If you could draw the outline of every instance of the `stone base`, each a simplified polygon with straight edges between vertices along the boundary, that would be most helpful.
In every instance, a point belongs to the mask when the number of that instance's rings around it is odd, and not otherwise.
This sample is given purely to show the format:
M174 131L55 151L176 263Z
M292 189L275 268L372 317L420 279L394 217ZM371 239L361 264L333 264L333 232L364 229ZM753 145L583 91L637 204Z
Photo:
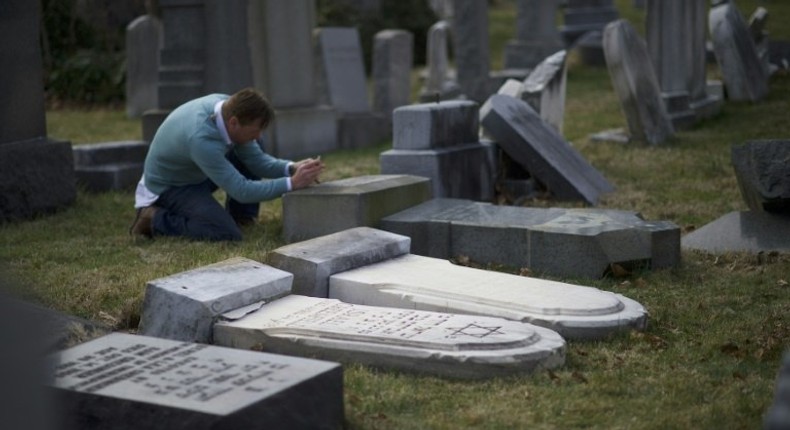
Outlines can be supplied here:
M781 252L790 252L790 215L784 215L750 211L738 212L731 212L708 224L688 234L681 239L681 246L685 249L691 249L704 251L716 254L731 252L745 252L753 254L776 251Z
M666 106L668 115L672 123L675 130L680 130L692 128L697 120L695 111L690 108L689 96L687 92L673 92L669 93L662 93L662 98Z
M380 219L421 203L431 198L430 182L425 178L406 175L371 175L328 182L285 194L282 199L284 239L289 243L321 236L355 227L378 227Z
M74 154L75 172L78 184L88 191L95 192L101 192L113 190L122 190L134 188L139 181L143 171L143 166L149 145L146 141L130 141L128 142L116 142L87 145L78 145L73 148Z
M71 144L67 141L57 141L43 138L0 144L0 222L18 219L31 218L39 214L48 213L70 206L76 198L76 191L73 155Z
M338 121L339 149L357 149L375 146L383 141L392 137L391 118L386 118L383 114L367 113L345 113Z
M492 146L479 143L468 144L431 150L403 150L393 149L380 154L381 174L403 174L419 176L430 178L434 197L446 197L463 198L481 201L493 201L494 193L495 167L492 163Z
M690 106L694 112L698 120L708 119L716 117L721 113L723 106L723 102L722 98L709 95L704 99L698 100L691 103Z
M315 157L327 152L333 151L339 148L338 139L338 128L337 113L334 108L327 106L310 107L276 110L274 123L268 128L267 133L268 140L266 150L271 155L281 158L296 160L307 157Z

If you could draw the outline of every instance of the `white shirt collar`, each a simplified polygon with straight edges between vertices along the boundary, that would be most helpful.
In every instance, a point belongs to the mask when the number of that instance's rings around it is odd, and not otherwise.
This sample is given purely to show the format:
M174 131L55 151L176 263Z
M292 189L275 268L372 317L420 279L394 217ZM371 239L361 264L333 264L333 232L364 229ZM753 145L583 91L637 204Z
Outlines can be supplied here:
M214 112L215 122L218 129L221 135L228 146L232 145L233 143L230 138L227 131L222 114L221 108L224 103L224 100L220 100L215 104L214 108Z

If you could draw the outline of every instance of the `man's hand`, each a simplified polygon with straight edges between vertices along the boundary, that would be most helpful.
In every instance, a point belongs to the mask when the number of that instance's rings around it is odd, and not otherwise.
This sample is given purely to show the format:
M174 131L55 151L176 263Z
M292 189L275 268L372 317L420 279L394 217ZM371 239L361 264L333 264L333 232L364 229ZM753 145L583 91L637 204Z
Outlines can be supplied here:
M291 179L291 185L294 190L304 188L309 186L317 181L320 174L324 168L324 163L319 159L306 159L292 164L295 168L295 172Z

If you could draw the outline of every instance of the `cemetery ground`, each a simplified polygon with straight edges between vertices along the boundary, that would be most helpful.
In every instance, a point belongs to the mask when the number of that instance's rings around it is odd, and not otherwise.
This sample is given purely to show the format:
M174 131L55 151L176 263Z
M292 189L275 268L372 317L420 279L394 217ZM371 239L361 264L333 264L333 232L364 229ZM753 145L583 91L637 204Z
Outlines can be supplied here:
M626 333L598 342L568 341L567 362L562 368L529 376L476 381L459 381L397 373L357 366L345 366L344 398L348 428L758 428L773 398L776 374L790 338L790 254L729 254L719 256L683 250L681 266L668 270L619 273L600 280L551 278L621 293L643 304L651 312L647 331ZM258 225L245 228L242 243L205 243L171 238L133 239L126 233L134 217L132 191L91 194L80 191L74 207L29 221L0 225L0 261L23 295L52 308L112 326L117 331L133 332L138 324L146 281L239 256L261 261L267 252L283 245L280 201L263 203ZM572 56L569 67L565 136L617 189L601 201L598 207L640 211L646 219L674 221L686 233L732 211L748 209L739 193L730 158L730 145L756 139L790 138L790 74L782 72L772 78L769 97L759 104L727 102L720 116L678 134L665 145L652 147L641 144L598 143L589 141L589 134L626 125L606 69L583 66ZM58 110L48 112L48 134L78 144L139 138L139 122L126 119L122 109ZM378 154L391 146L388 141L370 149L321 154L328 167L323 181L378 173ZM570 206L556 201L535 200L525 203L531 206ZM521 268L487 267L491 269L544 277ZM492 30L513 28L492 20ZM474 264L460 256L457 264ZM738 3L746 12L751 2ZM494 8L491 20L503 12Z

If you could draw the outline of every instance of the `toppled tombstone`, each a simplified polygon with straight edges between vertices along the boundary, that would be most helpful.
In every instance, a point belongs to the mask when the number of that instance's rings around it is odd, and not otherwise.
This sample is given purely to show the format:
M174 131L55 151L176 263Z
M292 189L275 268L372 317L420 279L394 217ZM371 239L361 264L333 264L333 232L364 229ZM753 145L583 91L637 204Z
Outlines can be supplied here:
M597 209L530 208L526 207L500 206L456 199L435 199L382 219L381 229L412 237L411 252L419 255L448 259L462 256L480 264L492 264L528 269L532 272L561 276L599 278L609 273L614 265L627 269L644 268L660 269L677 266L680 261L680 231L678 226L668 221L646 221L636 212Z
M523 82L521 98L529 103L540 116L562 136L563 127L567 80L566 58L568 53L564 50L560 50L548 56L538 64Z
M737 101L758 101L764 98L768 92L768 75L759 58L755 44L744 19L734 3L723 2L712 7L709 13L709 28L717 62L721 70L729 99Z
M327 182L285 194L282 199L283 223L283 234L286 242L294 242L332 233L350 228L362 226L377 227L382 218L428 200L432 196L431 181L424 177L409 175L369 175Z
M224 304L241 300L244 305L221 314L213 327L212 342L219 345L292 355L314 357L440 376L472 378L490 377L514 373L526 373L562 365L564 361L565 342L558 334L548 329L495 317L456 315L444 313L355 305L330 299L295 295L280 297L277 292L284 280L289 290L292 274L246 259L237 258L178 274L159 282L181 286L171 291L172 299L160 295L144 304L153 313L162 313L169 303L190 301L195 295L195 291L211 292L215 303ZM262 298L247 293L246 282L238 282L235 278L256 280L273 294ZM207 319L199 314L184 313L181 320L185 322L192 316L197 326ZM390 251L377 242L373 247L387 255ZM222 267L226 276L217 276L216 267ZM354 260L358 265L367 260L356 255ZM331 265L333 270L342 269L342 265Z
M267 351L300 356L314 356L337 361L357 363L380 368L392 368L419 374L459 378L478 378L499 376L517 373L531 373L542 369L558 367L564 363L565 342L556 332L534 325L491 317L462 315L406 309L357 305L330 299L292 295L265 305L258 310L239 319L219 322L215 327L216 343L236 348L251 348L263 344Z
M358 242L360 235L375 235L379 240L367 241L367 255L377 255L390 243L402 240L402 236L366 228L358 228L279 248L269 253L268 262L277 268L281 259L274 256L285 255L290 262L288 269L294 273L295 282L309 282L313 284L294 286L299 290L319 290L328 283L328 296L348 303L491 316L526 322L555 330L566 338L598 339L620 330L632 328L643 329L647 320L647 312L639 303L620 295L592 288L454 265L445 260L406 254L372 263L358 258L360 250L355 247L350 255L335 250L349 248L345 243ZM312 264L316 256L332 256L320 266Z
M482 120L482 124L486 131L506 153L521 165L533 177L547 188L555 198L563 200L580 200L592 205L596 204L601 194L613 191L612 185L567 142L532 109L526 102L504 95L494 95L489 100L491 108Z
M660 87L644 42L630 23L624 20L618 20L607 25L604 32L604 51L608 68L614 89L620 101L621 107L626 119L630 138L652 144L660 144L674 134L674 129L661 95Z
M681 238L681 245L683 249L690 249L704 251L716 254L721 254L731 252L745 252L755 254L766 252L790 252L790 217L786 214L777 214L768 212L748 211L733 211L687 234Z
M732 146L731 158L740 190L744 200L752 211L763 211L790 214L790 140L760 140Z
M264 423L280 428L339 428L344 423L342 367L336 363L141 336L114 333L52 355L54 379L51 384L60 425L67 429L226 429L255 428Z

